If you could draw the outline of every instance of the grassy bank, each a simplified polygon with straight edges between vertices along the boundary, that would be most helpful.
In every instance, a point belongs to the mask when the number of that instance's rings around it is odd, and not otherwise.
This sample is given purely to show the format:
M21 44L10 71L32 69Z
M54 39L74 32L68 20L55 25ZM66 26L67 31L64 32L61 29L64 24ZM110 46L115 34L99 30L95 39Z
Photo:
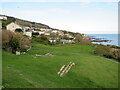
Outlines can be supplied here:
M102 58L97 57L94 55L92 53L93 48L91 46L79 45L59 46L48 46L36 43L33 43L33 46L29 52L28 50L28 53L19 56L3 51L3 86L9 88L71 88L69 87L74 88L98 88L96 87L103 88L114 88L118 87L118 64L104 59ZM57 73L63 64L68 64L70 61L75 63L75 64L65 76L61 77L58 76ZM46 56L40 56L36 57L35 54L38 54L43 55L47 53L50 53L54 55L55 56L50 57Z

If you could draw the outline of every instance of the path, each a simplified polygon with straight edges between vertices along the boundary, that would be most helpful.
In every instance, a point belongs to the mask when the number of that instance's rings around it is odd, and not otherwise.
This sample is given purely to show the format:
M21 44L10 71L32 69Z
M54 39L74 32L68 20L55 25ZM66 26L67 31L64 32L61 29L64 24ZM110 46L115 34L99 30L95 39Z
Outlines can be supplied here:
M101 58L102 58L106 60L112 61L112 62L120 64L120 62L115 61L111 59L105 58L106 57L95 56Z

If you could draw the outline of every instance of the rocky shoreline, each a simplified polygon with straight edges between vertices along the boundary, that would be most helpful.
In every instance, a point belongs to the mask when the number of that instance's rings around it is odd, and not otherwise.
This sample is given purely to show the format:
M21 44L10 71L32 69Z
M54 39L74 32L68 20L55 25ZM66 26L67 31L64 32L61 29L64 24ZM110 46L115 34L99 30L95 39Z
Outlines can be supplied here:
M98 38L93 36L89 36L89 40L92 42L111 42L113 40L108 40L104 38Z
M120 48L120 46L118 45L106 44L101 44L105 42L106 43L110 43L114 40L110 40L103 38L98 38L94 36L87 36L88 40L92 41L90 42L92 43L99 44L107 46L112 46L113 47Z

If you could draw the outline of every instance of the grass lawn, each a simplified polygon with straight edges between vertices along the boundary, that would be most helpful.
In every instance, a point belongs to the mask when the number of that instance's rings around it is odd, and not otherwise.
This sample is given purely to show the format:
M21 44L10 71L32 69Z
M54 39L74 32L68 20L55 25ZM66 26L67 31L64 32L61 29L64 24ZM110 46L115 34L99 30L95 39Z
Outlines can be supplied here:
M118 86L118 64L95 56L92 52L92 47L83 45L79 45L59 46L48 46L36 43L33 43L33 47L26 54L22 55L16 55L3 51L3 86L7 88L117 88ZM75 63L75 66L72 67L69 72L62 77L58 77L57 73L63 64L68 64L70 61ZM51 57L45 56L40 56L36 57L35 54L39 54L42 55L47 53L51 53L51 54L55 55Z

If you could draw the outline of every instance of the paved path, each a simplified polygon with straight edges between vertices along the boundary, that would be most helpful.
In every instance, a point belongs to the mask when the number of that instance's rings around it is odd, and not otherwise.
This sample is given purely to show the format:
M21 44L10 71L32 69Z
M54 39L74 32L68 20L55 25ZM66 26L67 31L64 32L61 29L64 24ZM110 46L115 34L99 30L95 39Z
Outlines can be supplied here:
M95 56L101 58L102 58L106 60L112 61L112 62L120 64L120 62L115 61L111 59L105 58L106 57Z

